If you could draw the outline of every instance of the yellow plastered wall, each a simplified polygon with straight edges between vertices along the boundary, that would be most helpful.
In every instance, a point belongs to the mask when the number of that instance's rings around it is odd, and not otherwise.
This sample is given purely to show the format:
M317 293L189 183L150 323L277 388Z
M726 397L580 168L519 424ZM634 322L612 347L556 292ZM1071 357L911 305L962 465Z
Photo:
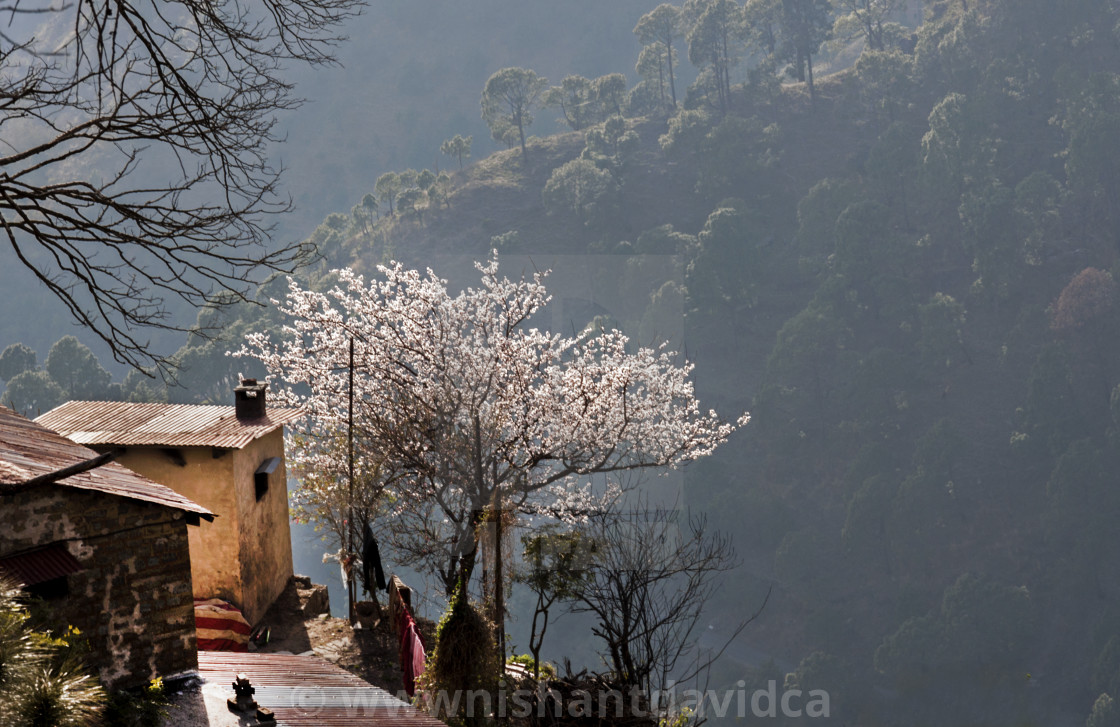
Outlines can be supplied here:
M242 607L249 621L255 624L284 588L293 573L292 552L284 456L284 442L281 430L277 430L254 441L243 449L232 453L233 459L239 517L239 564L241 580L244 585ZM281 463L269 477L268 492L258 501L255 496L254 473L263 461L271 457L280 457Z
M217 457L210 447L186 447L174 449L186 464L180 464L165 448L131 447L116 459L119 463L178 492L210 510L216 516L213 522L202 521L198 527L188 528L194 598L221 598L237 605L250 623L257 623L284 587L293 571L282 432L278 430L254 441L241 450L227 451ZM263 460L269 457L280 457L283 463L270 475L268 491L259 502L255 496L254 473Z

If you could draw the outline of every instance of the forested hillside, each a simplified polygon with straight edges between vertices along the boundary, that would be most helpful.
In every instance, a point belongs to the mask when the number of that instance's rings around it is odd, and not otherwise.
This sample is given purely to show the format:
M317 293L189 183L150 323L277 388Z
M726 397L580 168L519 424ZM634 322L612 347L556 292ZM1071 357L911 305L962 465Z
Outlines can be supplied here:
M685 349L696 363L703 399L729 411L746 404L755 418L733 447L687 471L686 497L735 537L746 565L722 594L713 623L730 622L774 583L776 591L747 641L795 668L785 683L831 690L834 712L850 723L1076 724L1110 709L1100 695L1120 691L1120 553L1114 537L1120 361L1115 350L1118 168L1114 139L1120 127L1120 17L1103 3L932 2L919 29L867 44L849 68L801 84L778 77L759 16L749 16L738 50L723 62L746 82L719 83L719 59L703 66L697 84L677 88L681 109L632 93L620 119L605 112L589 126L488 157L452 173L445 196L357 224L329 217L317 233L334 265L393 257L420 264L438 253L585 253L623 256L639 267L645 254L676 254L677 275L649 294L649 307L680 305L685 315ZM713 679L764 684L767 675L725 658ZM773 4L750 2L745 10L763 14ZM641 340L640 319L621 322ZM676 54L694 56L683 38Z
M303 276L314 285L328 285L331 269L348 264L367 274L388 258L423 267L446 255L609 256L610 283L641 302L609 320L645 345L663 337L656 323L678 315L703 402L727 413L749 409L754 419L726 448L685 470L684 498L735 540L742 563L704 617L718 632L773 592L761 617L740 637L773 661L759 664L730 650L713 671L711 687L777 684L830 691L833 718L845 724L1117 724L1120 689L1120 488L1120 304L1115 277L1120 274L1120 9L1100 0L935 0L905 16L897 3L805 2L811 12L791 19L782 0L687 0L668 46L651 33L629 48L643 81L613 95L604 70L570 80L550 76L533 114L564 117L568 131L519 143L496 118L489 128L511 148L463 160L445 157L442 172L405 169L351 192L352 209L329 215L311 235L324 257ZM229 346L195 339L180 351L190 392L220 392L239 364L223 357ZM274 312L242 307L226 314L232 340L277 322ZM283 296L283 280L263 288L261 299ZM651 286L651 260L668 265Z
M452 160L439 154L442 141L455 135L472 136L475 159L505 145L490 139L479 113L479 93L489 74L504 66L523 64L557 77L573 71L594 77L618 69L634 81L633 58L637 44L631 32L636 18L656 5L656 0L571 0L561 3L526 3L519 0L425 0L421 2L370 0L361 15L338 30L348 38L335 48L336 64L285 67L284 77L304 104L276 115L278 143L271 145L270 163L283 171L277 193L286 200L290 195L295 209L270 219L274 247L305 237L326 214L349 205L354 191L371 187L381 173L395 169L452 166ZM0 325L0 349L19 341L45 356L51 345L65 334L76 335L121 380L128 370L112 361L107 348L91 333L74 324L71 314L27 270L7 244L0 246L0 290L6 295ZM181 335L148 329L140 338L161 354L171 354L181 344ZM98 177L105 159L95 155L70 160L65 175ZM18 38L23 25L43 22L41 15L14 13L8 37ZM170 298L171 321L191 323L197 312ZM552 113L541 114L533 133L547 134L558 129ZM18 123L7 124L2 139L19 146ZM32 261L50 271L52 262L29 248Z

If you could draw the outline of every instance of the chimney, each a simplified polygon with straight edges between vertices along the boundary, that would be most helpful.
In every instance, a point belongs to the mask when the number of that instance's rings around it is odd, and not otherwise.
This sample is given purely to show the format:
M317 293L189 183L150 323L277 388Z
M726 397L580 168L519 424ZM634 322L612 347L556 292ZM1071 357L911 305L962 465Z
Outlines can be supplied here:
M261 418L265 416L265 394L267 387L267 383L258 383L256 379L246 377L235 390L235 411L237 420L252 420Z

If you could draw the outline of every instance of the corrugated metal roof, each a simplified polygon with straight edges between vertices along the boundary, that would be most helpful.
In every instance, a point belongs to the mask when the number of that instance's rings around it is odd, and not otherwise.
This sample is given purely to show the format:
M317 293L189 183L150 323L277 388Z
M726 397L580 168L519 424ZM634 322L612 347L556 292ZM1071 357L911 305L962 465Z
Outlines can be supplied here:
M187 447L194 446L239 449L301 416L300 410L288 408L270 408L262 419L238 420L233 406L116 402L70 401L39 417L35 420L80 444L94 445Z
M231 685L238 673L245 673L256 690L254 697L260 706L271 709L281 726L347 727L359 725L366 727L444 727L444 723L335 665L315 656L265 653L243 653L200 651L198 657L200 676L209 684L223 685L233 697Z
M82 570L81 564L62 546L56 543L26 553L0 558L0 572L6 573L23 587L31 586L68 575Z
M0 492L3 484L17 485L34 477L51 473L98 456L97 452L81 446L40 424L23 417L11 410L0 406L0 461L6 465L1 471L8 474L0 477ZM57 481L58 485L98 491L133 499L151 502L202 515L209 519L213 517L210 511L167 487L152 481L120 465L111 463ZM17 479L18 472L26 475Z
M25 482L32 477L30 473L23 469L13 464L0 460L0 484L15 484Z

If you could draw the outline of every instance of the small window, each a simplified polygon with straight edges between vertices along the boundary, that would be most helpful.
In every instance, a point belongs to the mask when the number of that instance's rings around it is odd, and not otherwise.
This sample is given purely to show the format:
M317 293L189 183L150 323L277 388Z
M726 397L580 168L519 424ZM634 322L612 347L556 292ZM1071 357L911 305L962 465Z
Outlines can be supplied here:
M264 460L254 473L255 494L257 501L260 501L268 491L269 487L269 479L271 475L277 468L281 460L277 457L272 457Z
M59 577L37 583L26 587L25 590L29 595L47 601L51 601L65 598L69 595L68 580L66 576Z

